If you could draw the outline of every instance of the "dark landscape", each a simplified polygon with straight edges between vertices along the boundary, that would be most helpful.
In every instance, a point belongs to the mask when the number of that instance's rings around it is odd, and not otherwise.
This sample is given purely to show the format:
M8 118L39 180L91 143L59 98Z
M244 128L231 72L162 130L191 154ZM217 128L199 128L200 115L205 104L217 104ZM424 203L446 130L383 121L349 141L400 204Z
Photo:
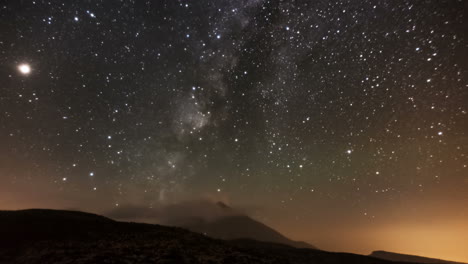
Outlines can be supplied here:
M0 211L0 263L156 263L177 264L182 263L286 263L294 264L311 263L322 263L326 264L343 263L381 264L390 263L409 263L383 260L376 257L345 253L334 253L308 248L297 248L282 244L256 241L249 239L223 240L215 239L180 228L146 224L115 221L99 215L75 211L52 210L42 209L31 209L16 211Z

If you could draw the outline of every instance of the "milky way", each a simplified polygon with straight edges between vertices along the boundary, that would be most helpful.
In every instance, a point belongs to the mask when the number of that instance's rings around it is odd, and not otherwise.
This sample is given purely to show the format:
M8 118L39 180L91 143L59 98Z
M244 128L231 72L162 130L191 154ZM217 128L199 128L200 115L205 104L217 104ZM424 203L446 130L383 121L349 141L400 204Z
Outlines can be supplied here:
M459 1L267 1L260 0L154 1L10 1L0 5L0 178L0 208L57 207L103 210L128 203L149 207L188 199L209 198L252 208L254 216L297 238L317 243L318 237L339 225L339 218L351 225L386 225L390 218L401 224L439 214L461 221L468 220L468 214L463 212L468 201L468 62L466 3ZM365 246L351 250L369 250Z

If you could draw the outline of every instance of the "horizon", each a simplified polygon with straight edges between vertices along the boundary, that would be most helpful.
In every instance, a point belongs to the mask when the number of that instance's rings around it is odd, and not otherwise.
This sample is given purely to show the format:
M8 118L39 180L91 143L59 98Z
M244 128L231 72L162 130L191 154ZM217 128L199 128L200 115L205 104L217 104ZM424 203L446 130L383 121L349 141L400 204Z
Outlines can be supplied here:
M294 240L304 241L326 250L368 254L376 249L468 262L468 252L463 246L468 236L468 47L466 8L463 1L398 2L383 0L350 1L211 0L195 1L129 1L55 2L6 0L0 9L0 175L0 208L74 208L100 213L127 206L150 209L199 200L222 201Z
M154 214L148 213L153 210L161 210L165 213L171 213L174 217L174 211L163 209L172 206L182 206L176 214L176 218L179 223L181 219L192 219L195 209L202 209L203 213L198 212L196 218L201 218L209 222L228 216L239 215L246 215L272 228L281 234L294 241L305 242L322 250L333 252L342 252L366 255L369 255L375 251L382 251L400 254L430 258L463 263L468 263L464 258L462 254L458 260L455 256L448 254L439 256L426 254L424 250L412 250L401 246L397 247L383 248L376 248L369 251L361 249L354 250L349 245L342 245L341 249L337 246L336 242L331 245L323 245L319 239L310 240L306 239L296 238L287 233L281 225L276 225L273 221L272 225L264 222L249 214L248 210L244 210L234 207L228 204L229 208L235 210L231 213L227 214L214 214L214 217L206 216L206 214L212 214L213 208L210 207L220 202L226 204L222 201L218 201L205 199L195 199L197 200L184 201L177 203L161 205L155 208L146 208L136 207L137 211L132 210L125 216L120 215L112 216L112 212L121 208L133 208L133 205L121 205L120 208L114 208L110 211L94 211L82 210L78 208L31 208L9 209L8 210L50 209L55 210L67 210L91 213L104 216L117 221L156 224L171 226L171 217L156 218ZM460 249L463 249L464 244L460 242ZM374 240L370 239L371 244ZM351 237L352 240L357 237ZM186 208L190 213L187 213Z

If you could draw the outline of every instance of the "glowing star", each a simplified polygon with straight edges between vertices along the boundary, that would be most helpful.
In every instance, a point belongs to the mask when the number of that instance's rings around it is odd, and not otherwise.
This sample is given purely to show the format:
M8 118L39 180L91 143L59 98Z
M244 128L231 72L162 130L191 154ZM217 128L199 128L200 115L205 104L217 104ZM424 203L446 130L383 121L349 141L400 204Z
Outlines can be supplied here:
M27 75L31 72L31 68L30 65L26 64L21 64L18 66L18 70L21 71L19 72L25 75Z

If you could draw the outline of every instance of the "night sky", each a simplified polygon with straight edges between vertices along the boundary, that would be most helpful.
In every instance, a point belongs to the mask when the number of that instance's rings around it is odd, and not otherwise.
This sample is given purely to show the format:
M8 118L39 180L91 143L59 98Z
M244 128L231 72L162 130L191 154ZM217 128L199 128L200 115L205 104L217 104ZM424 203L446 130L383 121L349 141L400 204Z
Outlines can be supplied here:
M8 0L0 3L0 208L71 208L102 213L125 204L152 207L194 199L220 200L246 211L254 217L294 239L304 240L322 249L364 253L380 249L467 261L468 213L468 34L467 2L462 0L438 1L324 1L229 0L167 1L93 0L74 1Z

